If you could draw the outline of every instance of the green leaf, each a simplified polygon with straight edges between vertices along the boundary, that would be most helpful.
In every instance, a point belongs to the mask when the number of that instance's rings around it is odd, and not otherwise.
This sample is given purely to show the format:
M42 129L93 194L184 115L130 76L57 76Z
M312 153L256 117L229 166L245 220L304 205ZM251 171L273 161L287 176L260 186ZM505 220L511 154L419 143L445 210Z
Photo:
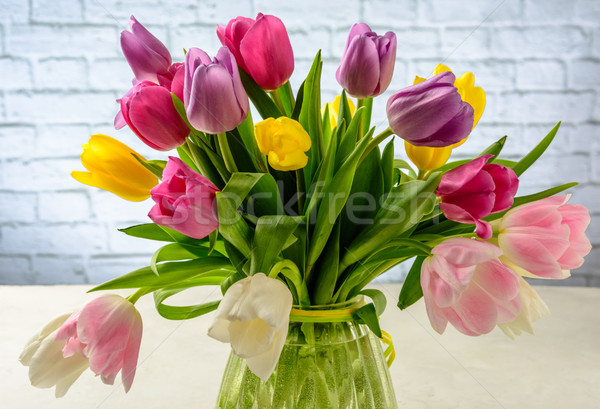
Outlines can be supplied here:
M255 229L251 261L250 276L260 272L267 274L279 256L289 238L302 222L302 218L282 215L264 216L259 218Z
M336 170L340 168L345 159L353 152L357 145L357 141L359 138L360 126L363 114L366 109L362 107L357 110L349 123L344 121L344 122L349 124L345 132L339 141L339 146L336 155ZM340 126L339 122L338 126ZM372 132L374 132L373 128Z
M312 300L315 305L324 305L330 303L334 293L339 272L340 227L339 222L335 227L331 237L326 246L318 262L318 274L311 275L311 286Z
M383 191L386 195L391 189L393 185L394 165L394 140L392 139L385 147L382 154L381 159L381 167L383 179Z
M183 244L176 243L172 243L164 246L155 251L151 258L150 265L151 270L157 275L159 275L158 267L158 263L165 261L173 261L188 260L197 258L208 257L209 248L201 247L187 246Z
M164 304L165 300L170 297L192 287L204 285L220 285L223 281L223 277L203 277L193 280L189 280L179 284L162 289L156 290L153 295L156 309L159 314L165 318L172 320L182 320L194 318L205 314L212 311L216 310L221 300L207 302L200 304L188 306L175 306Z
M313 163L316 164L320 163L322 157L325 151L323 137L321 119L321 113L320 84L322 64L321 57L321 51L319 50L314 59L313 63L304 83L304 88L303 103L299 117L299 121L305 129L310 135L312 144L310 152Z
M525 156L512 168L515 172L518 177L526 170L542 155L553 140L562 122L558 122L550 132L542 140L539 144L535 147Z
M431 247L419 241L411 239L399 238L382 245L382 248L366 258L366 261L370 262L375 261L382 261L417 256L427 256L431 254Z
M260 152L254 133L254 126L251 111L248 111L247 117L242 124L238 125L237 130L255 165L256 169L264 172L268 171L266 156Z
M423 294L420 282L421 267L426 257L421 256L416 258L404 282L399 296L398 307L402 310L413 304L421 298Z
M310 216L322 198L322 192L326 185L326 182L332 178L334 172L338 133L339 128L335 128L330 138L330 142L329 144L323 160L318 170L316 178L311 184L312 191L310 193L310 198L308 204L305 209L305 215Z
M170 235L165 232L162 228L157 225L153 223L143 224L137 225L117 230L130 236L152 240L170 242L175 242L176 240Z
M252 101L257 110L263 119L270 118L268 117L277 118L283 116L283 114L269 96L243 69L239 69L239 71L242 83L249 97Z
M162 174L167 162L166 161L156 160L148 161L143 158L135 153L132 153L132 156L143 166L149 171L153 174L160 179L162 179Z
M381 339L382 335L381 330L379 325L379 321L374 304L370 303L362 307L353 313L354 319L361 323L366 324L377 337Z
M478 155L476 156L479 157L491 154L497 157L502 150L505 144L507 137L506 135L505 135L495 142L493 143Z
M375 308L377 316L381 316L385 310L387 304L387 300L384 294L380 290L374 289L363 289L358 293L364 295L368 297L373 301Z
M367 98L362 100L362 105L365 109L365 111L364 115L362 119L362 135L363 135L367 134L370 128L373 102L373 97Z

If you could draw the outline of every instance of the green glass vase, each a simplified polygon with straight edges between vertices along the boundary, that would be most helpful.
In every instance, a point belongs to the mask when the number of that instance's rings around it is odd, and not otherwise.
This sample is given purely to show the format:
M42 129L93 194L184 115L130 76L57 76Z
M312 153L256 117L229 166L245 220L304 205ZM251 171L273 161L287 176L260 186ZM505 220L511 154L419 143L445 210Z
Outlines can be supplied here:
M398 408L381 342L366 326L350 321L338 322L290 322L287 338L277 365L268 381L264 383L248 369L245 360L231 353L226 367L216 405L216 409L263 409L267 408L288 409L389 409ZM324 306L313 306L307 311L339 310L354 305L362 305L362 300L348 303Z

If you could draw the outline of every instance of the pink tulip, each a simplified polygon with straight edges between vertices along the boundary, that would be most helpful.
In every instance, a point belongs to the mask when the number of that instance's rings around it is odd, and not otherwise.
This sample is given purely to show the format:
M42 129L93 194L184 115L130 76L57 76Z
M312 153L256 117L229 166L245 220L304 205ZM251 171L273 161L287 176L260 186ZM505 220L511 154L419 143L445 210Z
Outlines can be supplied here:
M386 90L392 78L395 63L396 49L396 37L394 33L388 32L383 36L378 36L366 23L358 23L353 25L350 31L340 65L336 72L336 78L339 84L351 95L358 98L365 98L377 96Z
M291 44L285 27L281 20L275 16L258 13L256 20L242 17L230 20L226 27L217 25L217 34L222 44L232 52L239 66L252 77L259 86L266 90L275 90L288 81L294 69L294 59Z
M249 103L247 95L240 78L238 67L232 54L227 47L221 47L213 61L204 51L197 48L191 48L186 55L184 78L183 100L189 122L195 128L203 132L213 134L223 133L234 129L246 119L249 109Z
M156 203L148 215L156 224L174 229L190 237L200 239L205 237L218 228L218 220L216 206L216 194L219 190L211 181L194 171L180 159L175 157L170 157L164 170L162 182L151 190L151 197Z
M489 223L480 219L494 213L504 211L512 206L514 197L518 188L518 178L513 170L504 166L486 162L494 155L485 155L453 169L444 174L435 194L441 199L440 208L447 218L454 221L476 225L476 233L480 238L489 239L492 235L492 229Z
M184 78L185 70L184 63L175 63L171 65L167 74L162 74L158 75L158 79L159 85L163 86L168 90L173 93L183 102L184 96Z
M131 15L129 23L132 32L122 31L121 36L121 47L124 55L138 81L145 81L158 82L158 75L167 73L171 65L171 57L169 52L162 42L153 35Z
M122 119L143 142L154 149L165 151L175 148L184 143L190 132L188 127L175 109L170 91L166 88L148 81L142 81L129 90L120 100ZM118 114L115 120L115 126L123 125Z
M439 334L443 333L448 322L464 334L476 336L490 332L496 325L513 321L519 314L521 307L520 287L518 275L497 259L503 253L499 248L489 243L473 239L458 237L445 240L434 248L431 256L424 261L421 270L421 284L427 311L432 326Z
M504 253L503 257L509 265L514 266L517 272L524 275L556 279L567 277L572 269L580 267L583 263L583 257L589 253L591 249L590 240L585 236L585 231L590 222L589 212L584 206L566 204L570 196L554 196L519 206L506 213L502 219L494 223L494 230L498 231L498 244Z

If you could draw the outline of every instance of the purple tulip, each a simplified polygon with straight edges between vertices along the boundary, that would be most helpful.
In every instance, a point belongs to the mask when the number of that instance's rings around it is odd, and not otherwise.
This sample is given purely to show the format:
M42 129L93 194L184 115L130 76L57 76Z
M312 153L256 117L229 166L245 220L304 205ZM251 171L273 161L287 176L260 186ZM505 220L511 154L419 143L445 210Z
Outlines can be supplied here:
M175 148L184 143L190 132L188 127L176 110L173 104L171 93L168 89L149 81L142 81L129 90L119 101L120 102L122 119L143 142L154 149L163 151ZM118 126L118 114L114 124Z
M399 90L390 97L387 103L387 114L390 126L394 133L411 144L418 146L441 147L452 145L468 136L472 129L474 118L474 110L471 105L463 101L458 91L454 86L455 76L450 72L444 72L422 82Z
M183 99L189 122L195 128L205 133L216 134L232 130L245 120L249 109L249 103L247 95L241 81L237 65L234 57L227 47L221 47L213 61L204 51L197 48L191 48L186 55L185 64Z
M131 15L129 23L132 32L122 31L120 40L123 53L133 72L138 81L145 81L158 82L157 75L168 73L171 63L171 57L169 52L162 42L153 35Z
M392 78L395 63L396 51L396 37L394 33L388 32L383 36L378 36L366 23L358 23L353 25L350 31L340 65L336 72L336 78L339 84L351 95L357 98L365 98L377 96L386 90Z

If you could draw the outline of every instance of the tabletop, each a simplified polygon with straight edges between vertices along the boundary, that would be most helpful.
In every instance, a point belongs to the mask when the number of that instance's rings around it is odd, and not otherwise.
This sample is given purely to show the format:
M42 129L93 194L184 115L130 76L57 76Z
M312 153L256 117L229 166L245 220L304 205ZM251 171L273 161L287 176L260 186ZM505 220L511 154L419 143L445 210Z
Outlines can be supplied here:
M568 408L587 409L600 408L600 288L558 287L535 286L552 313L535 323L536 335L525 334L513 341L497 329L481 337L466 337L449 325L443 336L438 334L430 327L422 300L402 312L395 307L400 284L375 285L388 296L388 307L381 319L381 327L392 335L397 357L390 370L399 408L422 409L428 408L445 409L557 409ZM144 297L136 305L143 316L144 330L137 373L131 392L125 394L118 378L114 386L105 385L88 370L76 381L64 398L56 399L52 390L35 388L29 385L26 368L20 365L17 359L26 341L53 317L71 311L98 295L86 293L90 286L0 286L0 343L0 394L3 408L14 409L43 408L47 409L158 408L213 408L230 347L210 338L205 334L212 321L212 314L185 321L168 321L156 314L151 297ZM195 303L220 298L217 288L199 288L182 295L172 303Z

